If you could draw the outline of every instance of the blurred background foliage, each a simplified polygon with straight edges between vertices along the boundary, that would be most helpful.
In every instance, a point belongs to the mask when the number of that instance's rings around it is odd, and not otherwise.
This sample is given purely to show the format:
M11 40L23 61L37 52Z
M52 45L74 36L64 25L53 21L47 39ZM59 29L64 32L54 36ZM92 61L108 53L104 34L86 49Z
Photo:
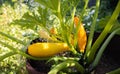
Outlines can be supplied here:
M21 40L22 41L27 42L28 39L25 37L23 37L23 35L27 35L32 33L32 30L26 29L21 29L20 26L16 25L10 25L10 24L13 20L20 19L24 13L28 12L28 6L21 2L16 0L0 0L0 32L2 32L8 35L12 36ZM26 74L25 59L25 58L19 55L16 55L9 57L0 62L0 74ZM2 35L0 35L0 41L1 42L3 42L12 46L14 46L14 48L19 49L23 48L23 45L16 43L18 42L13 41L10 39ZM0 57L1 56L11 51L13 51L8 49L10 48L8 48L4 45L3 45L0 43Z
M99 13L97 14L99 14L97 20L95 31L97 32L101 32L106 25L105 25L110 18L110 17L112 14L118 2L118 0L100 0L101 5L100 3ZM94 8L96 7L94 7L96 0L89 0L88 8L89 7L87 10L87 13L84 17L84 21L83 21L85 24L86 29L89 31L90 25L93 23L91 21L93 20L93 16L95 11ZM111 31L112 31L117 28L120 27L120 15L115 23L115 25ZM119 35L120 35L120 33L116 33Z
M14 37L26 43L38 36L39 35L35 32L38 32L41 28L38 24L42 23L40 22L45 23L41 25L44 27L45 25L48 29L48 30L53 26L57 28L58 23L57 20L55 20L56 17L49 12L50 11L41 6L41 8L36 8L40 5L37 3L33 1L35 0L0 0L0 31L5 33L6 34ZM15 55L13 56L12 56L3 60L4 61L0 62L0 74L26 74L27 72L26 73L25 61L25 57L23 57L19 55ZM118 0L101 0L101 4L99 13L99 17L97 22L96 31L101 31L104 27L105 22L109 20L109 16L111 15L114 10ZM93 20L93 15L95 11L94 9L95 1L96 0L90 0L90 2L88 8L84 14L84 20L81 22L83 22L85 27L88 32L89 30L89 28L92 22L90 21ZM14 46L14 48L20 49L24 48L24 46L2 35L0 35L0 41L10 45L13 46ZM6 53L12 51L7 48L7 47L0 44L0 55L2 55ZM76 15L80 15L81 9L83 8L84 4L83 0L81 0L79 5L77 7ZM116 27L113 29L115 29L118 27L120 27L120 19L119 17L117 22L116 23ZM67 0L62 0L63 6L63 7L67 7L65 4L66 1L67 3ZM64 10L67 8L63 9L63 14L68 11L70 10ZM68 16L72 13L67 13L66 15L62 15L64 16ZM45 19L48 19L48 21L41 21ZM42 16L42 14L47 14L44 16ZM37 14L40 13L41 15ZM38 13L37 11L38 9ZM34 24L35 23L37 24ZM27 25L28 24L30 25ZM53 24L55 25L52 25Z

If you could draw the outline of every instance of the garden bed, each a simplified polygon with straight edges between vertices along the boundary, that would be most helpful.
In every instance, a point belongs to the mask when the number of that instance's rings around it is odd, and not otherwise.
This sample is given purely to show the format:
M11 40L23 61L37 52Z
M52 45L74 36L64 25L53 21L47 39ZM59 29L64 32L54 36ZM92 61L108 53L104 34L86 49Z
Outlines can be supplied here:
M119 35L115 35L115 37L111 40L104 53L102 56L102 57L99 63L94 72L96 74L104 74L111 71L116 69L120 67L120 58L119 60L120 53L119 55L120 50L119 49L120 39ZM46 73L50 71L49 70L51 66L51 64L50 63L46 64L46 62L45 64L46 60L39 61L27 59L27 65L26 66L29 73L30 74L48 74ZM99 34L100 33L96 33L94 38L94 42L95 41Z

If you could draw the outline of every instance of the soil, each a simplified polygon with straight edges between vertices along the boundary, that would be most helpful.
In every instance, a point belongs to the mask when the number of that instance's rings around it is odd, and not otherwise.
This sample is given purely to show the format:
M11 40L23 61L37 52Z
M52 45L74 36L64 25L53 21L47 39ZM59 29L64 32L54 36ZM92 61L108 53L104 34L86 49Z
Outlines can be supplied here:
M103 54L101 59L96 69L95 74L104 74L111 71L116 69L119 68L120 68L120 46L119 48L120 42L120 36L119 35L115 35L110 42L107 47L105 51L104 50L104 54ZM98 38L99 33L96 33L95 35L95 39L93 40L96 40L97 36Z
M95 71L95 74L104 74L111 71L116 69L119 68L120 68L120 63L119 62L114 60L114 58L106 56L107 55L103 55L100 61L100 62L97 67Z
M47 74L48 73L50 69L50 65L46 64L46 60L39 61L37 60L32 60L28 59L30 60L27 59L27 63L26 67L28 71L28 74Z

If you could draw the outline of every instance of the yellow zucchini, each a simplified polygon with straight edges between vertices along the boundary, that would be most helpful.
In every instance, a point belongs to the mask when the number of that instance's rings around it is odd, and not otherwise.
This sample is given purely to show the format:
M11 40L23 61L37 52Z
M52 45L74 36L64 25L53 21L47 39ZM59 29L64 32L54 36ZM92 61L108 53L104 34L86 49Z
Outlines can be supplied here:
M66 44L68 43L37 43L33 44L29 46L28 47L28 52L31 56L38 57L46 57L53 56L59 53L64 51L68 51L69 49L68 45Z

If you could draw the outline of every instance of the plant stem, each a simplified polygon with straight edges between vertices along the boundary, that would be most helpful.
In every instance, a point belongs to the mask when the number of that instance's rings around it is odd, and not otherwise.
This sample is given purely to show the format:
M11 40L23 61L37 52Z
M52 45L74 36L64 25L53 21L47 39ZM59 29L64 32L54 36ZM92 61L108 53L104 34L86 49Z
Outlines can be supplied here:
M0 41L0 43L12 50L13 53L22 55L23 56L27 58L33 59L36 60L42 60L49 59L51 57L43 58L42 57L38 58L34 57L27 54L19 49L17 49L5 43ZM23 50L27 50L25 49L27 48L23 49ZM12 53L11 54L12 56ZM9 55L10 55L10 54L9 53ZM6 54L6 56L7 56L7 55ZM9 56L8 55L8 57L9 57Z
M86 53L87 55L87 62L88 64L92 62L94 58L96 52L100 45L103 41L111 29L113 27L114 23L119 15L120 11L120 0L119 0L117 5L110 19L102 32L98 38L93 45L90 51Z
M6 58L16 54L15 52L11 51L10 52L3 54L5 55L0 56L0 61L4 60Z
M92 44L95 28L97 19L99 10L100 2L100 0L97 0L96 3L96 7L94 16L92 26L91 24L90 33L88 39L87 45L86 47L85 58L86 56L88 52L88 50L89 52Z
M109 36L104 43L99 50L95 59L92 65L93 68L95 68L99 62L102 55L105 49L109 43L112 38L113 38L116 33L120 31L120 28L119 28L115 30L109 35Z
M85 0L85 4L83 9L81 13L80 20L81 18L82 19L87 7L89 2L89 0ZM81 20L81 21L82 21L83 20Z
M46 57L48 58L44 57L46 58L42 57L37 58L39 57L34 57L29 55L22 51L17 51L17 54L19 54L27 58L37 60L43 60L50 59L50 57Z
M0 32L0 34L11 39L12 40L13 40L21 44L26 45L26 43L25 42L18 39L14 37L9 35L2 32Z
M62 29L62 38L63 36L65 43L66 41L69 47L70 47L72 52L75 54L77 54L77 51L74 49L69 40L69 36L66 35L68 35L66 29L64 25L66 24L64 22L63 24L63 19L64 19L61 15L60 6L61 8L60 4L60 0L59 0L58 7L58 12L57 10L59 21L60 21L60 25ZM76 8L77 7L74 7L73 14L75 14ZM72 19L73 19L73 18L72 17Z
M65 34L64 33L64 27L62 18L63 18L61 15L61 9L60 11L61 7L61 1L59 0L58 5L57 17L58 17L60 25L62 29L62 35L63 39ZM65 40L65 39L64 38L64 40Z
M0 41L1 44L8 48L14 52L18 51L18 50L9 45L4 42Z
M78 33L80 29L80 27L82 20L83 16L88 5L89 0L85 0L85 4L83 9L79 18L80 19L78 23L78 25L75 32L74 37L75 35L74 40L74 46L76 47L77 46L78 38Z
M71 36L70 36L74 27L74 16L76 11L76 7L74 5L72 16L71 28L71 32L68 37L69 37L69 41L70 40L68 44L71 49L71 51L75 54L77 54L77 52L70 42L71 42L72 39ZM74 40L75 42L76 37ZM77 41L76 40L76 42L77 42Z
M63 61L70 60L79 61L81 59L77 57L65 57L57 56L52 58L51 57L50 61L53 60L58 60Z
M84 74L85 69L84 68L84 67L77 62L75 61L68 60L68 61L63 62L54 67L48 74L58 74L56 73L65 68L71 67L74 67L75 66L80 73L83 74Z
M76 7L74 7L73 10L73 12L71 16L72 16L72 20L70 28L70 32L71 32L69 36L70 39L71 37L70 41L72 39L71 36L70 36L74 28L74 18L76 10Z

